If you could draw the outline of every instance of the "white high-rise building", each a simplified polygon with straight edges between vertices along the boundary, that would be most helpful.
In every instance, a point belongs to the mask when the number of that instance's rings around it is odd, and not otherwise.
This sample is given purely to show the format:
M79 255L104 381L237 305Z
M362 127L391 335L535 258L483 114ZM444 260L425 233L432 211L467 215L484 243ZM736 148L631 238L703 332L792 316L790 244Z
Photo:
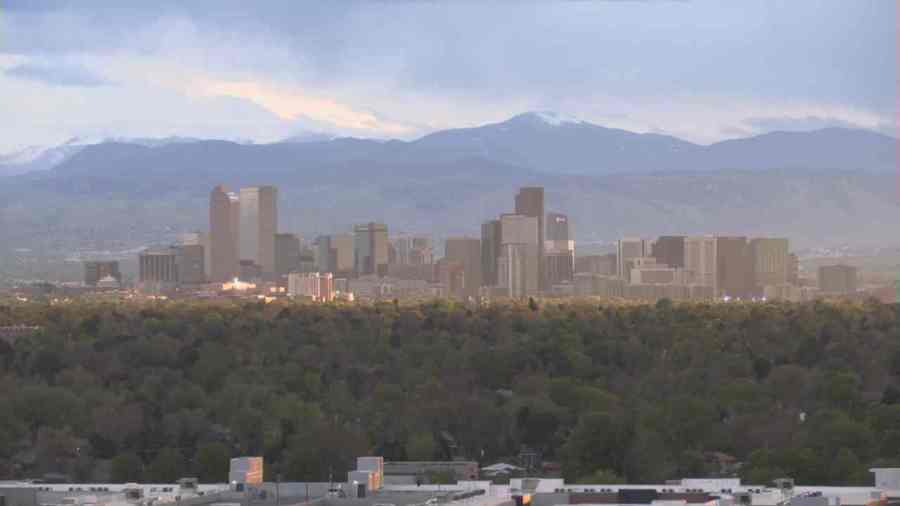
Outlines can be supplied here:
M275 273L275 237L278 227L277 202L277 188L270 186L244 188L240 190L240 230L239 234L240 250L240 260L249 260L259 265L263 273L270 274Z

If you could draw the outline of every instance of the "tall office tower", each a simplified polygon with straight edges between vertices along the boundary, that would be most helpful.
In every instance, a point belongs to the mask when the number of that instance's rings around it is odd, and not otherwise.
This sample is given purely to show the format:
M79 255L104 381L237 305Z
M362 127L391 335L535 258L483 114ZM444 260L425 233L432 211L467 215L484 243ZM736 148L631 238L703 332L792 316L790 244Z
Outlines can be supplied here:
M275 235L275 274L286 281L286 277L289 273L298 271L300 266L301 244L300 239L297 235L288 233L280 233Z
M573 282L574 278L575 264L575 242L571 240L555 240L549 239L545 241L545 271L546 281L545 286L551 287L557 284Z
M753 273L749 247L746 237L716 237L717 271L717 295L735 298L743 298L750 297L753 293Z
M317 237L316 254L316 260L318 269L322 272L341 273L351 273L354 269L354 236L351 234L336 234L332 235L325 235Z
M387 225L371 222L370 223L354 226L354 270L357 275L368 275L375 274L381 276L386 274L388 262L388 232Z
M686 282L690 284L711 287L713 295L717 293L717 269L716 238L711 236L695 236L685 238L685 268L688 272Z
M660 263L668 265L673 268L684 267L684 236L661 236L655 242L652 249L652 256Z
M396 258L394 263L402 265L420 265L433 263L433 252L432 241L430 237L425 235L415 235L403 234L392 239L391 241L396 253Z
M568 216L560 213L548 213L546 217L546 241L569 241L570 239L571 233Z
M180 284L186 284L191 285L206 283L205 270L205 253L202 244L183 244L175 247L177 267L177 282Z
M501 252L501 239L502 237L500 220L491 220L482 224L481 231L481 254L483 286L493 287L498 285L498 262Z
M851 294L856 293L858 273L857 268L849 265L830 265L818 267L817 275L819 292L825 295L840 294Z
M209 246L209 277L211 281L220 282L230 280L237 276L239 268L238 263L238 239L236 235L238 228L236 212L239 207L236 196L228 193L222 185L214 187L210 195L209 224L208 242Z
M171 247L166 248L148 249L139 254L139 281L142 283L153 283L163 285L175 285L179 282L178 261L179 252L177 248Z
M544 187L523 187L515 197L515 214L537 218L538 234L538 278L541 291L546 288L544 274L544 257L545 253L544 248L545 232L544 191Z
M275 274L275 251L274 242L278 227L277 201L278 195L277 188L273 186L261 186L257 187L244 188L240 189L240 229L239 233L240 251L240 259L252 261L260 266L264 274Z
M451 237L446 240L445 245L445 259L450 261L459 263L462 267L464 271L464 287L460 295L467 297L477 297L483 282L482 275L481 252L481 242L479 238L457 237Z
M540 227L540 223L537 217L526 216L515 214L503 214L501 218L501 255L498 265L498 285L504 287L506 295L510 297L520 297L538 294L540 290L540 249L538 242Z
M617 251L616 256L617 264L616 275L623 280L628 281L630 276L631 263L635 259L647 256L649 252L645 251L646 240L636 238L625 238L617 241Z
M754 282L758 294L767 286L773 286L782 285L787 283L789 271L788 267L789 259L789 241L785 238L755 238L750 241L750 249L752 261Z
M99 281L109 276L121 283L122 277L118 261L86 261L84 264L84 282L86 286L96 286Z

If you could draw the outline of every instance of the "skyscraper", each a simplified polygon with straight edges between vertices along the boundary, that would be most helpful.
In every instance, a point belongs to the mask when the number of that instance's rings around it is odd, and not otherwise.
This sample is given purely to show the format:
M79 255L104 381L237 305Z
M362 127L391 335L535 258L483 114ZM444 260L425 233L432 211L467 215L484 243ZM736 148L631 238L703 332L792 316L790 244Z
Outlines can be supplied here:
M240 189L240 230L239 234L240 248L240 259L252 261L260 266L264 274L275 274L275 249L274 242L278 226L277 203L277 188L270 186L244 188Z
M275 235L275 274L281 279L285 281L288 274L299 270L301 250L300 239L296 234L280 233Z
M341 273L346 275L354 270L354 236L350 234L320 235L316 241L316 256L317 268L322 272Z
M753 277L749 246L745 237L716 237L716 247L717 263L716 270L718 295L741 298L750 297L753 292Z
M500 220L491 220L482 224L481 231L481 254L483 286L493 287L498 285L498 263L501 253L501 224Z
M394 247L396 254L396 258L394 263L402 265L412 265L433 264L433 250L431 237L419 234L418 235L402 234L392 239L391 243Z
M575 242L571 240L555 240L549 239L545 241L545 264L544 262L546 281L546 286L550 287L562 283L570 283L574 281L575 259L575 251L574 246Z
M711 287L713 295L717 294L717 269L716 238L712 236L694 236L685 238L685 268L688 272L686 282L690 284Z
M571 235L568 216L560 213L548 213L546 217L546 241L569 241Z
M354 226L354 269L357 275L366 275L375 274L382 276L386 274L388 262L388 230L387 225L371 222L370 223Z
M767 286L774 286L786 284L788 279L789 269L789 241L785 238L755 238L750 241L750 247L753 269L753 274L757 292L758 294Z
M654 244L652 250L652 256L660 263L668 265L673 268L684 267L684 246L685 236L660 236Z
M476 238L462 237L451 237L446 240L445 245L445 259L459 263L462 267L464 271L464 286L461 295L468 297L476 297L482 284L481 245L481 240Z
M544 258L545 254L544 245L545 226L544 197L544 187L523 187L515 197L515 213L519 215L537 218L538 263L537 268L538 282L541 289L545 289L544 268Z
M210 264L208 268L211 281L221 282L232 279L238 274L238 234L237 212L239 208L237 196L228 193L224 187L220 185L214 188L210 195L209 224L209 232L207 241L210 249L208 256Z
M540 230L538 217L534 217L515 214L503 214L501 218L501 255L498 265L498 284L505 289L505 294L510 297L520 297L538 294L540 290L540 248L538 244L538 239Z

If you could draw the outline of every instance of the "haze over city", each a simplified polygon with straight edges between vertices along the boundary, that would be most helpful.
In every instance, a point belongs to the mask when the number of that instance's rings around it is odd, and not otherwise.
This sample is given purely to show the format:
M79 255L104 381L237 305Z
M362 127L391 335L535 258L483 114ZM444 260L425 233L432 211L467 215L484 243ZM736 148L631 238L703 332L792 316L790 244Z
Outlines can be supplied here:
M504 0L238 1L0 0L0 301L0 506L900 506L900 184L897 161L897 1Z

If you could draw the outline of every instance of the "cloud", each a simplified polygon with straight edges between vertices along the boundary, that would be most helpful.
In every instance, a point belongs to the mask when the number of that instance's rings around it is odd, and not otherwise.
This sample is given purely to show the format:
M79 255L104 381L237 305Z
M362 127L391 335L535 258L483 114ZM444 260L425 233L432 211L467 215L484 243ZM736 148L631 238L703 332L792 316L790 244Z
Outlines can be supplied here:
M240 82L218 81L194 81L193 92L209 96L224 96L245 99L263 107L283 120L291 121L306 118L330 124L337 128L388 136L402 136L411 134L415 130L408 126L383 120L373 113L359 110L331 99L310 95L300 90L282 89L259 82L246 81Z
M52 86L87 87L103 86L112 84L86 67L78 65L67 64L57 65L47 65L27 62L10 67L4 71L4 75L9 77L37 82Z
M179 125L203 125L198 133L177 129L182 136L216 132L198 111L220 119L229 107L250 106L265 128L248 121L227 123L237 130L228 137L268 138L288 124L342 135L409 138L435 130L500 121L526 110L553 110L604 125L638 131L658 130L702 143L778 129L844 124L879 130L895 129L896 84L896 6L894 2L851 3L825 0L812 12L804 4L770 2L748 3L638 1L516 2L355 1L322 3L270 0L258 4L241 0L206 0L124 3L113 0L0 0L7 11L0 13L5 51L20 55L16 61L0 59L0 95L27 94L41 98L20 107L37 133L48 124L87 125L91 120L119 125L119 120L156 131ZM88 118L61 118L73 108L46 108L40 104L68 89L86 92L76 97L92 113ZM145 108L146 96L158 92L159 102ZM139 108L120 107L128 95Z
M844 119L833 117L805 116L807 117L764 117L748 118L743 122L757 131L762 131L766 132L775 131L808 131L834 127L855 129L864 128L872 128L872 125L866 126L855 124Z

